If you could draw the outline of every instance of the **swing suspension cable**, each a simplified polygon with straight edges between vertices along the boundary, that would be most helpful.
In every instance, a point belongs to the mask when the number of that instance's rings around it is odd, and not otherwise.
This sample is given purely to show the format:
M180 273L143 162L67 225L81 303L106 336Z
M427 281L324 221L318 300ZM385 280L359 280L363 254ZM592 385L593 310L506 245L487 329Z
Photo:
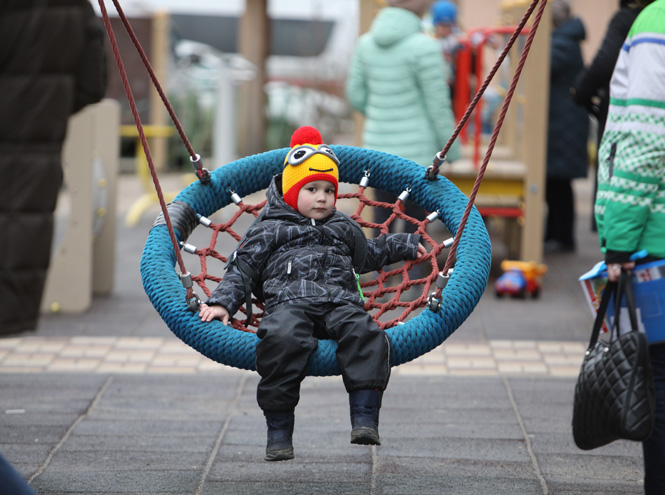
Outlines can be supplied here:
M194 150L183 129L147 57L135 33L117 0L112 0L120 18L142 61L166 109L180 136L182 141L190 155L190 159L198 177L202 182L206 183L210 180L209 171L203 168L201 158ZM103 0L98 0L101 4Z
M99 0L99 4L104 22L122 82L138 132L140 139L150 170L156 192L174 250L181 273L181 279L186 290L186 296L188 302L196 299L191 280L191 275L187 272L167 208L163 193L157 175L148 143L126 72L123 62L120 55L118 46L105 5L103 0ZM116 7L120 10L117 0L113 0Z
M517 86L522 71L546 6L547 0L533 0L496 62L492 69L479 89L453 133L441 152L436 155L433 163L426 172L426 177L433 180L438 174L438 169L451 146L470 116L497 71L523 29L536 6L540 2L539 7L530 30L512 80L493 131L486 153L477 175L456 235L447 257L444 267L437 280L436 288L431 297L436 301L440 298L442 290L447 282L449 271L453 263L463 231L473 207L479 188L481 184L509 106Z

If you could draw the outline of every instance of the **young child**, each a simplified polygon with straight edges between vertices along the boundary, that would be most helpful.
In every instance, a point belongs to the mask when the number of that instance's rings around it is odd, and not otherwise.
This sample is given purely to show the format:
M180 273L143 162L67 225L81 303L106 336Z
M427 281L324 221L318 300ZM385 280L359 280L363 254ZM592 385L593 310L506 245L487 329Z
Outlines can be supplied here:
M351 444L380 445L378 427L381 398L390 377L390 341L365 310L353 265L355 239L353 222L335 209L338 190L338 159L314 127L298 128L293 134L283 173L275 177L269 186L262 220L249 229L236 255L260 275L265 303L265 313L257 330L256 369L261 377L257 391L257 400L266 418L268 431L265 461L294 459L292 440L295 408L299 400L300 385L305 376L308 360L317 347L317 339L334 339L338 342L337 356L345 387L349 394L351 422ZM426 253L418 234L391 234L367 241L367 257L362 272L374 271L387 264L420 257ZM220 284L200 310L201 321L221 319L224 325L245 301L245 283L237 263L231 262Z

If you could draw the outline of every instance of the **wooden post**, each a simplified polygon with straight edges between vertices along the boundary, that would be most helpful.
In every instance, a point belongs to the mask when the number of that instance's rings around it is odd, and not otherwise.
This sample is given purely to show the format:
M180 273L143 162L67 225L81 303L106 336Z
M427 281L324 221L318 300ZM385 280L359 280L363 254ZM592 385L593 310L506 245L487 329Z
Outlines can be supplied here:
M369 31L369 29L374 18L381 7L385 6L385 0L359 0L360 11L359 22L359 36ZM354 112L354 146L362 146L362 135L364 124L364 116L358 112Z
M545 196L545 181L547 165L547 135L549 100L551 20L550 9L546 8L534 39L531 51L525 65L525 72L529 75L524 79L526 104L524 108L525 129L523 142L524 150L524 161L527 165L525 176L525 218L521 246L521 250L524 260L541 262L543 254Z
M94 210L92 264L92 290L94 295L106 295L110 293L114 286L116 250L116 220L117 176L119 171L120 137L116 134L120 121L120 105L116 100L106 99L96 105L95 135L96 139L95 158L101 166L93 167L93 198L97 199Z
M521 79L524 89L525 104L523 108L524 128L521 134L521 160L526 165L524 179L524 219L522 230L520 251L522 260L541 262L543 255L544 221L545 203L545 182L547 163L547 135L549 95L551 18L550 9L546 7L540 23L529 54L526 61ZM511 24L516 24L525 12L528 2L512 2L507 13L512 16ZM532 14L531 20L535 18L538 8Z
M167 81L168 69L170 34L170 16L168 12L164 11L160 11L154 14L152 25L151 36L151 52L150 63L159 81ZM150 112L150 123L154 126L164 126L167 122L167 113L163 103L156 89L151 84L150 99L149 98ZM156 170L160 171L166 169L167 153L167 138L161 137L155 137L150 140L150 150Z
M265 95L264 88L266 81L265 61L269 53L270 28L267 13L267 0L246 0L246 9L241 21L239 33L239 54L256 65L257 71L255 79L251 81L242 83L239 88L238 115L237 123L238 127L238 155L243 156L255 154L265 150L265 140L267 124L265 117Z

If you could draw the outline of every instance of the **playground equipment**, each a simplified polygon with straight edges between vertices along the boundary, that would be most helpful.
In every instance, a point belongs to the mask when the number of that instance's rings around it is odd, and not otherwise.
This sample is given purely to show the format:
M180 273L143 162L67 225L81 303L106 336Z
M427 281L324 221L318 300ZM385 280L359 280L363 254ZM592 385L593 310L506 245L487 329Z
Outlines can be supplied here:
M515 94L514 103L508 110L504 124L476 199L476 205L482 216L496 219L511 258L515 259L541 261L543 254L544 189L546 165L546 147L549 77L550 11L546 8ZM471 30L464 48L459 55L456 71L455 108L457 113L463 110L484 77L483 69L487 43L492 37L504 41L507 33L512 33L528 2L511 2L503 5L501 16L506 25ZM469 194L478 171L479 159L487 145L481 130L482 99L475 111L473 132L470 136L469 127L465 128L467 138L462 159L443 167L443 172L464 194ZM521 49L530 31L530 26L526 25L507 59L511 75L516 67Z
M120 119L119 103L107 99L84 109L69 119L67 135L63 148L64 187L56 213L57 232L63 229L63 235L55 235L54 248L42 300L41 312L83 312L90 306L93 294L107 294L112 290L114 281L116 217L116 179L118 171L119 139L115 139Z

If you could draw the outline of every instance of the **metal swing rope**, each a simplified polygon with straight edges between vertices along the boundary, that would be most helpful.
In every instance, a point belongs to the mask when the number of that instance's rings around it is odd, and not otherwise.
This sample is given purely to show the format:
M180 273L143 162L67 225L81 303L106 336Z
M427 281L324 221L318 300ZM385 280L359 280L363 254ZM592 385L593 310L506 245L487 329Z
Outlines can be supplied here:
M448 151L466 123L492 79L500 67L508 53L522 31L536 6L540 2L539 7L530 30L522 53L496 123L484 158L477 175L466 207L444 266L437 279L435 291L430 295L430 309L436 309L437 300L440 304L441 293L449 278L448 273L453 263L462 234L473 206L501 128L518 82L547 3L547 0L533 0L526 12L483 83L477 92L444 148L435 157L431 166L427 169L426 177L433 181L438 175L438 169L443 162Z
M103 0L98 0L103 19L122 82L146 157L159 202L174 250L181 273L180 278L186 290L186 301L193 302L198 300L193 289L191 275L186 269L160 184L157 175L148 143L126 72L119 50L112 26ZM113 0L115 7L139 53L143 62L169 113L182 139L190 153L190 159L195 167L200 180L205 183L210 180L209 172L201 166L200 156L195 153L185 134L154 73L151 66L117 0Z
M201 157L196 153L186 135L183 128L162 88L162 87L141 45L119 3L118 0L112 0L120 18L142 61L156 89L190 156L190 160L195 168L195 173L201 181L206 182L209 180L209 172L202 166ZM112 29L102 0L98 0L102 12L110 39L112 35ZM123 63L119 59L119 52L113 35L112 43L114 51L114 56L117 52L116 60L119 65ZM123 80L123 86L126 82L125 91L131 92L126 76ZM135 105L132 97L129 105Z

